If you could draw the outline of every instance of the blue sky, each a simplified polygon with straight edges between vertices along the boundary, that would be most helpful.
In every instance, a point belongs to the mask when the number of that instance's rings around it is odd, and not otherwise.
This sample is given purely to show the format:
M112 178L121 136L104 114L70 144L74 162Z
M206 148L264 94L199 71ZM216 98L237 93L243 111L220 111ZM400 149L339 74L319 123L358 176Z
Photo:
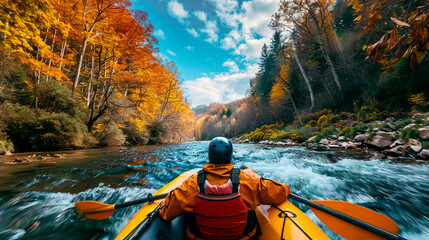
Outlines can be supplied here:
M193 107L203 104L209 104L213 102L225 103L239 99L244 98L249 85L249 80L258 72L258 61L263 43L269 44L273 32L268 26L272 16L277 9L279 0L151 0L133 0L133 8L147 12L150 20L155 29L155 35L159 42L158 46L162 55L175 62L181 74L185 96L189 99Z

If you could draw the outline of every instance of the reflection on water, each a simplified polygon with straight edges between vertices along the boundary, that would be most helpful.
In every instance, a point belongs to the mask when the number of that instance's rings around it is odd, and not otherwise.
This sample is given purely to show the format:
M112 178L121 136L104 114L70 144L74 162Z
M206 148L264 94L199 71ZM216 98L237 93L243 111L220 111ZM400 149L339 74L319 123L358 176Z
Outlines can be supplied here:
M182 172L202 166L206 161L207 148L208 142L192 142L178 145L164 146L149 146L126 148L113 148L69 151L66 157L42 162L11 166L0 165L0 239L113 239L142 205L130 207L116 211L110 218L100 221L86 219L78 215L73 207L75 202L83 200L92 200L114 204L143 197L148 193L152 193L173 179ZM237 144L234 148L234 161L237 166L246 165L265 177L274 179L289 184L294 192L311 199L332 199L343 200L359 204L390 216L400 225L401 235L409 239L429 239L429 165L408 165L376 160L362 161L349 158L339 160L334 153L308 151L303 148L266 147L253 145ZM321 224L320 225L332 239L342 239ZM320 223L306 206L298 205L315 221Z

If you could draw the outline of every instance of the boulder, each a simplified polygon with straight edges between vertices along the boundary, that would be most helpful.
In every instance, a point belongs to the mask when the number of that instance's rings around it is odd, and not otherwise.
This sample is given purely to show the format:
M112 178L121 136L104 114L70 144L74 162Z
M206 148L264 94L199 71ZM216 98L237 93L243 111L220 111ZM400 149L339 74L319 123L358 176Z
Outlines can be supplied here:
M380 149L384 149L390 146L393 142L389 135L388 134L386 138L385 136L386 136L385 134L381 135L377 134L370 140L368 139L364 142L368 145L372 147Z
M417 125L414 123L410 123L412 124L409 124L402 129L404 130L413 128Z
M393 117L389 117L384 120L387 122L393 122L395 119Z
M325 145L318 145L315 150L320 151L326 151L330 150L329 146Z
M416 154L422 151L422 143L419 141L415 139L409 139L405 146L404 144L404 149L405 153L412 154Z
M418 129L419 133L420 136L422 140L428 140L429 138L429 126L425 126L427 127L420 128Z
M355 142L363 142L367 140L369 136L369 134L361 134L357 135L354 139Z
M274 144L278 145L286 145L286 143L281 141L279 141Z
M413 119L422 119L420 120L424 119L424 114L420 113L416 113L413 115Z
M335 134L331 136L333 140L334 139L338 139L338 135L336 134Z
M401 156L403 154L402 149L403 151L403 146L396 146L396 147L386 150L383 152L387 155L396 157L397 156Z
M423 149L418 155L418 157L425 160L429 160L429 149Z
M319 144L324 145L329 145L329 140L327 139L321 139L319 142Z
M392 144L388 147L393 148L400 145L404 145L405 143L402 139L398 139L392 143Z
M379 131L378 130L377 135L381 136L386 140L392 141L393 142L396 137L396 133L394 132Z
M306 141L310 143L315 143L316 141L317 136L313 136L311 137Z
M345 136L339 136L338 139L338 141L345 141Z
M429 158L429 149L424 149L419 153L421 154L428 158Z
M307 149L314 150L316 150L318 146L318 144L316 143L307 143L306 145Z
M335 144L331 144L327 146L330 148L340 148L340 146Z
M387 156L386 155L379 153L374 153L372 157L372 159L383 159Z
M242 142L245 143L249 143L250 142L249 139L246 139Z

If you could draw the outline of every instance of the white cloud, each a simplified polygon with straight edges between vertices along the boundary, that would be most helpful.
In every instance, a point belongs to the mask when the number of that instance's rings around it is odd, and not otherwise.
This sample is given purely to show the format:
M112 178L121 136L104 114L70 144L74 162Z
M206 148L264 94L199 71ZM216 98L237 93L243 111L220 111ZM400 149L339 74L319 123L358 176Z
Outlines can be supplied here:
M188 50L190 51L193 51L194 49L194 47L192 46L188 46L184 48Z
M207 20L207 16L205 12L201 11L196 11L192 13L200 20L204 22L208 21Z
M200 36L199 35L194 28L186 28L186 31L192 35L192 36L196 38L196 37Z
M227 67L228 67L230 72L237 72L239 71L239 67L238 66L234 61L230 60L227 61L222 64L222 66Z
M161 39L165 39L165 36L163 30L159 29L160 30L155 31L153 35L158 38Z
M167 50L168 51L166 52L172 56L176 56L176 53L172 52L171 50Z
M244 98L247 90L249 87L249 79L255 76L255 75L258 70L258 64L252 64L247 66L245 70L243 70L231 73L221 73L208 76L207 75L193 80L183 82L186 92L191 96L192 106L197 106L203 104L208 104L212 102L221 102L225 103Z
M207 42L212 43L217 42L218 38L218 37L217 33L218 29L216 22L217 21L209 20L206 23L206 28L202 29L201 31L207 34L208 38L206 40Z
M259 57L261 48L264 43L269 44L270 40L274 31L268 27L273 15L278 8L279 0L263 0L243 1L240 6L237 0L209 0L215 6L215 10L220 22L224 23L231 31L221 39L221 48L228 50L232 50L233 54L241 55L247 58L254 58Z
M247 57L253 58L257 58L259 57L264 43L268 45L271 39L267 38L262 38L260 39L250 39L245 42L240 44L235 50L234 53L238 55L243 55Z
M177 18L180 22L184 23L184 19L188 18L189 14L188 13L184 8L183 5L176 0L171 0L173 1L169 1L167 5L168 7L168 11L171 16Z

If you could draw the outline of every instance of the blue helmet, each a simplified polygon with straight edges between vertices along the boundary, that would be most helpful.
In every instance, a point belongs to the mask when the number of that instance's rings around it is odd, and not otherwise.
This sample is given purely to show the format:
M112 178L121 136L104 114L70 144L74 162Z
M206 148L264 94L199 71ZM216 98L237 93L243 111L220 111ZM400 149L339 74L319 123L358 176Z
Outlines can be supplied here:
M233 150L232 144L230 140L226 138L222 137L217 137L213 139L212 139L209 145L209 160L211 163L218 164L226 164L231 163L232 154Z

